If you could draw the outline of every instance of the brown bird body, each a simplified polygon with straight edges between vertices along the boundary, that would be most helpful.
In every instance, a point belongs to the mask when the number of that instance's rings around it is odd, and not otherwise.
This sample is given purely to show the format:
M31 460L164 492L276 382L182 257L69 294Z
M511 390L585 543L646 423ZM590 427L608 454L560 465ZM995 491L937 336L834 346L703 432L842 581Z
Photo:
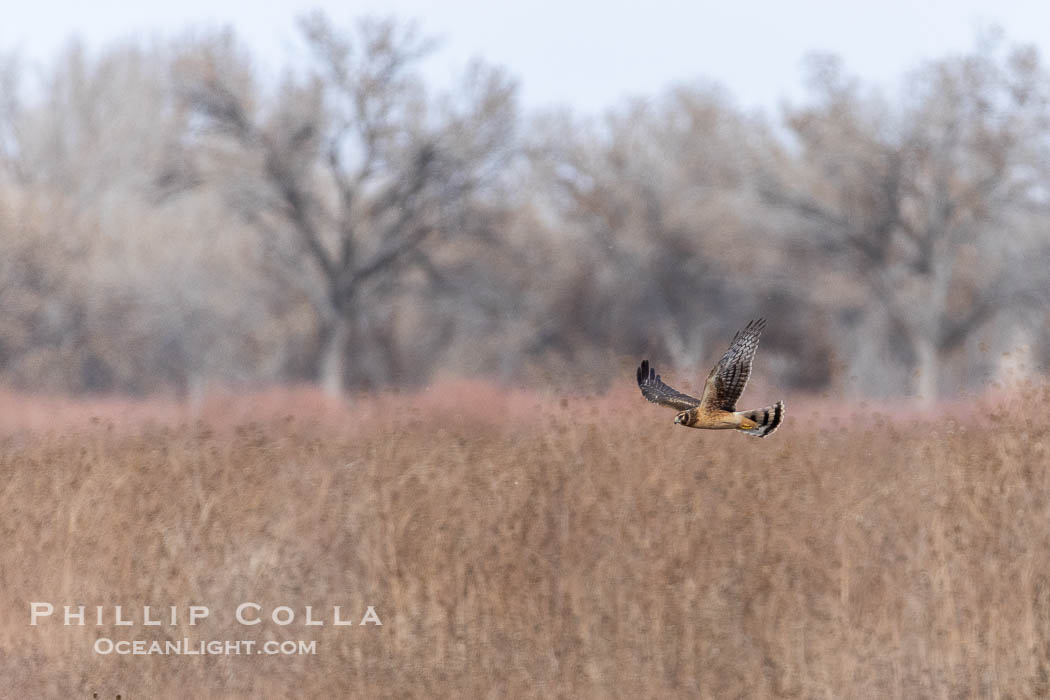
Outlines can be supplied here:
M647 360L643 360L637 371L637 381L643 395L648 401L678 409L675 424L698 429L734 429L743 431L752 436L763 437L770 435L780 426L784 416L784 402L780 401L768 407L746 411L736 411L736 403L747 383L760 336L765 324L764 319L758 319L734 336L729 348L712 370L706 381L702 397L698 399L678 391L663 382Z

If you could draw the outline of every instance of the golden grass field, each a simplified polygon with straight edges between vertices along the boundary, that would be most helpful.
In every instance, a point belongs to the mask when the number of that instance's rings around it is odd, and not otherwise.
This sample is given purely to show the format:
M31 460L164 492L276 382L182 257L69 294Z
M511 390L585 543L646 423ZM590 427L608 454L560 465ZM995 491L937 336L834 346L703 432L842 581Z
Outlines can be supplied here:
M784 427L769 439L677 428L673 412L650 405L628 389L592 401L448 382L418 395L362 398L346 406L328 404L308 389L212 398L194 411L169 402L77 401L7 395L0 400L0 532L0 695L7 697L525 697L606 698L731 697L874 698L1036 697L1050 695L1050 487L1046 389L1030 387L1006 398L905 419L878 408L788 397ZM317 640L315 656L182 656L95 654L95 639L180 639ZM212 616L199 626L116 627L108 605L128 608L208 605ZM294 606L301 618L290 626L236 624L231 611L243 601ZM306 605L325 611L338 604L355 619L373 605L383 626L301 626ZM61 625L62 604L90 606L86 627ZM29 603L54 602L56 616L30 627ZM107 605L106 625L93 626L93 606ZM781 397L751 393L752 404Z

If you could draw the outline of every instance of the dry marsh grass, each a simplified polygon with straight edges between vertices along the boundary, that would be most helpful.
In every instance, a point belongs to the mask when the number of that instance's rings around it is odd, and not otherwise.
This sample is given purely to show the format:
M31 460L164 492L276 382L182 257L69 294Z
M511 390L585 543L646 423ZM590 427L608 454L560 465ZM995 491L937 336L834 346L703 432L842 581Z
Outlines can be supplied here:
M367 398L348 407L326 404L308 390L219 399L187 414L173 404L43 402L8 396L0 449L0 522L4 544L0 560L0 695L26 697L440 697L1030 697L1050 694L1050 484L1046 414L1050 397L1043 388L949 420L895 420L869 409L790 401L786 425L769 440L675 428L672 415L625 392L590 402L505 392L477 384L450 384L419 396ZM306 656L128 656L95 654L91 645L103 636L118 639L317 640L317 654ZM326 611L339 604L356 619L372 604L382 627L242 626L232 621L233 607L245 601ZM92 626L91 605L209 606L212 616L199 627ZM89 606L88 626L28 625L31 601Z

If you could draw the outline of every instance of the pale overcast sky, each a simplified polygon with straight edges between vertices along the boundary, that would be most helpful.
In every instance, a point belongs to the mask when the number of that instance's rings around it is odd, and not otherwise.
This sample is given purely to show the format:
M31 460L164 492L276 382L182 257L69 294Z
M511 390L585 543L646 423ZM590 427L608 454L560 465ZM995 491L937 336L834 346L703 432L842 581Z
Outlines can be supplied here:
M325 10L337 23L346 25L356 16L369 13L418 19L424 32L443 40L439 50L430 58L425 72L435 81L449 80L474 55L505 67L521 81L523 102L530 108L564 103L581 112L598 112L629 95L652 95L672 83L704 77L724 85L743 107L775 108L781 99L802 96L802 58L812 50L840 53L853 73L888 86L923 59L971 49L980 30L998 24L1011 41L1036 42L1044 57L1050 56L1050 2L955 0L848 2L837 0L795 0L784 2L650 0L644 3L613 0L534 0L530 2L503 3L480 0L377 0L296 2L291 0L180 0L160 2L28 0L5 12L0 25L0 51L15 51L40 62L55 54L71 36L78 36L93 50L121 37L175 36L187 28L231 25L268 65L279 67L296 47L295 18L315 7Z

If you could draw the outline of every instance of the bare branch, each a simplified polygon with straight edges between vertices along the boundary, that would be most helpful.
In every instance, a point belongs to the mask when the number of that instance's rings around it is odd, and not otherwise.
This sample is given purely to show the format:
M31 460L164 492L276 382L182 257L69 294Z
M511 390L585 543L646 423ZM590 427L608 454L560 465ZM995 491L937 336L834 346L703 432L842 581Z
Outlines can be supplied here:
M328 280L335 280L338 276L338 269L325 248L310 218L308 195L301 191L295 177L284 168L271 146L266 159L266 172L275 188L279 191L285 204L285 212L288 218L302 238L312 256Z

